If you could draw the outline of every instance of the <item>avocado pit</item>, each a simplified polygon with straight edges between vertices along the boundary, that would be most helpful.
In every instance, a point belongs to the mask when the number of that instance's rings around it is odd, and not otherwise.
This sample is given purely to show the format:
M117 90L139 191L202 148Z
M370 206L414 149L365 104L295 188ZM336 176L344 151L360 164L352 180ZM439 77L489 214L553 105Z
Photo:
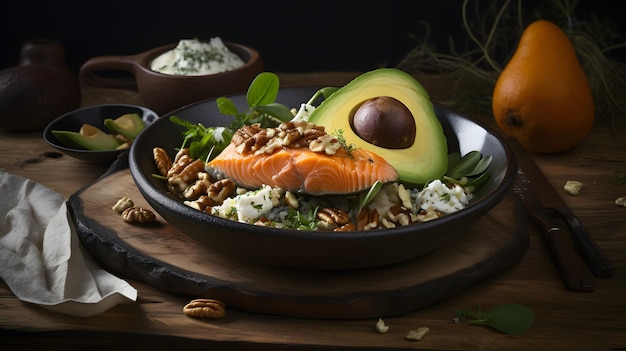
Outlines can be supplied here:
M357 108L351 120L351 124L352 128L357 135L364 140L374 145L385 148L392 149L403 149L411 147L414 143L416 134L416 127L415 120L410 111L403 103L392 97L388 96L381 96L367 100Z

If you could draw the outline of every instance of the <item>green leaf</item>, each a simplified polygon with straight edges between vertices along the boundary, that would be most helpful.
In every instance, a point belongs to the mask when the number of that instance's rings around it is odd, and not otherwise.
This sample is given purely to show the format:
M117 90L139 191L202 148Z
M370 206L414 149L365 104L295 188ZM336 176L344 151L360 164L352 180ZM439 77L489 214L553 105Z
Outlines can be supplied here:
M534 322L535 318L534 312L526 306L519 304L500 304L481 312L474 316L477 318L468 322L471 325L486 325L509 335L519 335L524 333L531 327Z
M320 92L324 97L326 99L336 92L336 91L340 89L341 88L335 87L325 87L319 90Z
M370 203L373 199L378 193L382 187L382 183L380 181L376 181L370 188L368 192L361 198L358 211L360 213L361 210Z
M453 178L458 178L469 175L474 169L476 165L480 160L482 156L479 151L471 151L464 155L460 160L454 167L448 175Z
M451 174L453 169L457 166L461 158L461 157L460 153L454 152L455 153L450 153L448 156L448 167L446 173L447 174Z
M315 94L311 97L307 103L307 104L312 105L317 98L321 95L326 99L336 92L336 91L340 89L336 87L324 87L315 92Z
M221 97L216 100L216 101L219 111L223 114L237 117L239 114L239 112L233 101L225 97Z
M484 158L481 158L476 164L474 168L470 173L465 176L469 177L478 175L484 173L492 162L493 157L491 155Z
M266 105L275 102L278 93L280 81L277 75L270 72L263 72L258 75L255 78L251 83L248 89L246 97L249 107L254 107L260 105Z
M252 106L251 109L260 113L268 114L279 119L284 122L291 120L294 116L290 109L286 106L278 103L271 103L263 105Z
M469 178L467 182L463 185L466 187L470 186L477 187L483 184L490 178L490 174L488 173L482 173L481 175L475 178Z

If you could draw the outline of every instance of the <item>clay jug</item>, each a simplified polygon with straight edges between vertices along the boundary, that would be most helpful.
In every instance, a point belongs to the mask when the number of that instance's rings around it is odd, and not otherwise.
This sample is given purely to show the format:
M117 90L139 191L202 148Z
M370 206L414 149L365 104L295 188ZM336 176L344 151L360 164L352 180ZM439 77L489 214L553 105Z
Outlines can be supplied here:
M66 66L64 50L60 44L54 40L40 39L26 42L22 47L19 65L0 71L0 130L9 131L22 131L41 130L50 122L57 117L79 107L81 98L78 78Z

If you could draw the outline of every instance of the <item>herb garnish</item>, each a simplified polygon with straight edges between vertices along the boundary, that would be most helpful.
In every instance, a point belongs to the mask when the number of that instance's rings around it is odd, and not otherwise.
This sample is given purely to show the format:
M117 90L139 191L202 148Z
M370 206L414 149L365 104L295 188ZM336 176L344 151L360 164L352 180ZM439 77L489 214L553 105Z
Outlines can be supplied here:
M351 151L355 149L357 147L353 144L348 144L346 139L344 135L342 134L344 133L343 129L340 129L333 132L333 135L338 141L344 149L345 149L349 156L351 156Z

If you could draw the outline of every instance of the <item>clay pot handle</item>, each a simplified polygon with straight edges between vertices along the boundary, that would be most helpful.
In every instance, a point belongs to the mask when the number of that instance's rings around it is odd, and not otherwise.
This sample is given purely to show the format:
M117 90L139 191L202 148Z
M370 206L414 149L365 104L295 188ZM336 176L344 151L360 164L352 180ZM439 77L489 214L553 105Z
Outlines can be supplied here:
M133 90L137 91L136 71L139 67L135 56L102 56L92 58L85 62L81 67L79 75L81 80L86 83L94 86L108 88L116 88ZM117 71L130 73L134 78L124 77L109 77L97 74L103 71L113 72Z

